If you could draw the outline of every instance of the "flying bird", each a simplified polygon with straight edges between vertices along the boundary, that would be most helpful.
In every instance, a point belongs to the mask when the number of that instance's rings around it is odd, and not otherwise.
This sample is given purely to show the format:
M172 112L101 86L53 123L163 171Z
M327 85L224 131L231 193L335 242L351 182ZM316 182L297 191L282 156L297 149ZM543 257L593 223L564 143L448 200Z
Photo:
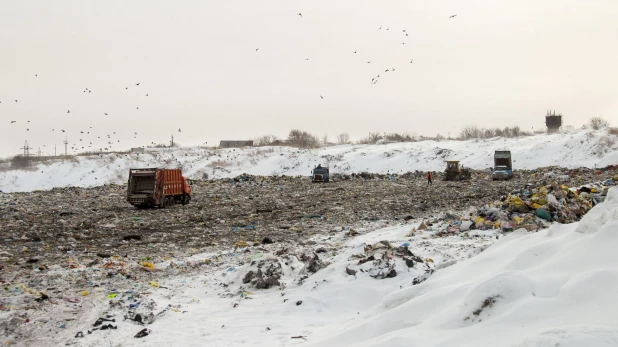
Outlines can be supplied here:
M70 113L70 110L67 110L67 113Z
M136 109L139 109L139 107L136 107Z
M27 131L29 131L29 128L27 128Z
M38 74L35 74L35 77L38 77Z
M321 94L320 97L321 99L325 99L324 98Z
M145 95L148 96L148 94Z
M453 18L457 16L457 14L453 15L448 18Z
M181 129L179 127L178 132L181 132Z
M15 100L15 102L18 102L18 100Z
M28 119L27 123L31 122L29 121Z
M256 48L255 51L258 51L259 49L260 48Z
M386 71L385 69L385 72L389 72L388 68Z
M378 30L381 30L382 29L382 25L381 25Z
M136 86L139 86L140 84L141 83L136 83Z
M107 116L109 114L105 113L103 113Z
M405 45L405 43L400 43L403 45Z
M413 63L413 59L411 59L409 63Z
M299 15L302 19L302 13L298 13L298 17Z
M11 121L11 124L16 123L16 121Z
M367 62L368 64L372 62L370 61Z
M355 54L358 52L356 51L352 52Z

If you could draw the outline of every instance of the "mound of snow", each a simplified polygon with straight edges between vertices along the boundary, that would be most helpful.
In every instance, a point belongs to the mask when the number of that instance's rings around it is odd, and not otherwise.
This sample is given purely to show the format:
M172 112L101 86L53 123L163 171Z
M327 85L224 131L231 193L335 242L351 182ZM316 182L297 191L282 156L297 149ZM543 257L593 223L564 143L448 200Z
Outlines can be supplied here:
M533 234L519 231L501 239L477 257L437 272L427 281L417 286L409 286L401 290L394 289L373 311L370 318L360 321L334 336L325 336L317 345L323 346L348 345L372 346L618 346L618 299L618 254L615 250L618 243L618 188L612 188L606 202L597 206L578 223L567 225L554 225L549 229Z
M466 167L483 170L492 166L494 151L500 149L510 149L513 156L513 164L516 169L531 169L550 166L577 167L603 167L618 163L616 136L601 130L594 132L579 131L569 134L536 135L527 137L461 141L429 141L367 145L341 145L314 150L285 147L273 147L222 149L187 148L181 149L149 149L144 154L104 154L78 158L65 162L56 162L40 164L31 171L16 171L12 170L0 172L0 190L7 192L42 190L68 186L89 187L112 183L121 184L126 182L129 168L149 167L182 168L185 175L192 179L233 177L243 174L309 176L312 168L319 164L331 166L331 173L371 172L376 173L403 173L411 171L443 171L444 160L453 159L460 160Z

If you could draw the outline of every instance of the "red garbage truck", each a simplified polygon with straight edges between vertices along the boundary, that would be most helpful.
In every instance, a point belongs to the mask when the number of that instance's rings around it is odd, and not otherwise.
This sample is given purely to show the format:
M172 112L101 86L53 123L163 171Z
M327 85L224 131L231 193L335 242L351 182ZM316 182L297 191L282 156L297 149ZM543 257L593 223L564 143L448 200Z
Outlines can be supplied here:
M130 169L127 192L127 200L130 204L139 208L154 207L164 208L169 207L177 203L188 204L191 199L191 187L187 179L182 174L182 169L144 168L142 169Z

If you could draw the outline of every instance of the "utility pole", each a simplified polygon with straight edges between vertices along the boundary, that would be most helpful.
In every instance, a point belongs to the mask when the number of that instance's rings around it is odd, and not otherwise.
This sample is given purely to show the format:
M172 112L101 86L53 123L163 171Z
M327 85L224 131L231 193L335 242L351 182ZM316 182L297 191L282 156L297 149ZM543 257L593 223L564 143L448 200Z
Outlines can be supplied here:
M172 133L171 138L171 142L170 147L174 147L174 138Z
M41 157L41 150L39 146L38 151L38 157Z
M54 150L54 157L56 157L57 156L56 145L55 143Z
M68 143L66 135L65 137L65 141L63 142L65 146L65 156L67 156L67 149Z
M23 148L21 148L24 152L23 156L25 157L29 157L30 155L30 149L33 149L28 145L28 141L26 140Z

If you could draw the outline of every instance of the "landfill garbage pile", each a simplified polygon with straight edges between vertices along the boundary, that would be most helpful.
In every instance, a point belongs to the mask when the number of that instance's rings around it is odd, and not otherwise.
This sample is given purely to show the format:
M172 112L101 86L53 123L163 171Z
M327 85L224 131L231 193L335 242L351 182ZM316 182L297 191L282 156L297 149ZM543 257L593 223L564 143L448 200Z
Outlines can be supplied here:
M249 264L247 271L240 273L230 266L221 271L238 275L237 282L254 289L282 288L290 277L301 283L328 266L328 257L339 245L315 244L307 240L321 235L327 238L352 238L368 230L426 220L416 232L430 238L433 230L446 234L469 225L468 236L503 221L512 228L531 224L532 208L547 208L552 221L567 222L578 219L603 196L605 186L614 182L615 171L551 169L517 173L512 181L493 182L488 173L476 171L470 181L444 182L437 180L429 188L423 175L412 174L375 176L357 175L332 180L329 184L312 184L309 179L296 177L267 177L243 175L230 179L193 182L193 198L190 204L166 209L137 209L126 203L126 186L108 185L92 188L63 188L25 193L0 194L0 282L3 288L0 297L0 335L7 337L6 342L35 345L43 342L27 338L42 330L56 333L73 326L94 307L109 305L111 317L98 317L117 321L93 321L91 328L81 331L85 339L101 330L115 329L125 320L139 327L132 335L148 336L142 326L169 312L183 312L183 306L162 306L151 300L149 295L156 291L175 291L166 282L169 277L228 266L230 257L240 259L239 254L250 255L250 259L238 261L238 266ZM357 276L365 274L384 281L413 266L423 273L416 281L421 282L432 273L431 260L417 258L417 250L393 245L387 241L367 245L346 271ZM579 191L567 190L544 175L550 172L570 179L564 184L580 187ZM525 213L509 210L509 201L518 196L531 209ZM537 227L549 223L534 216ZM489 206L467 213L471 206ZM586 185L589 192L582 188L588 182L600 182L604 184ZM199 257L207 253L213 256Z
M543 228L547 228L553 222L564 224L578 221L594 206L603 201L610 187L618 184L618 175L611 178L589 183L578 187L573 187L553 181L545 180L534 183L526 183L522 188L513 190L509 194L498 201L487 204L480 208L470 207L461 217L448 213L439 215L421 223L419 229L430 229L441 235L446 236L458 233L465 233L465 235L478 235L474 230L499 230L503 232L509 232L522 228L528 231L536 231ZM569 175L556 175L551 171L543 177L559 178L567 182L571 179ZM531 176L536 174L531 172Z

